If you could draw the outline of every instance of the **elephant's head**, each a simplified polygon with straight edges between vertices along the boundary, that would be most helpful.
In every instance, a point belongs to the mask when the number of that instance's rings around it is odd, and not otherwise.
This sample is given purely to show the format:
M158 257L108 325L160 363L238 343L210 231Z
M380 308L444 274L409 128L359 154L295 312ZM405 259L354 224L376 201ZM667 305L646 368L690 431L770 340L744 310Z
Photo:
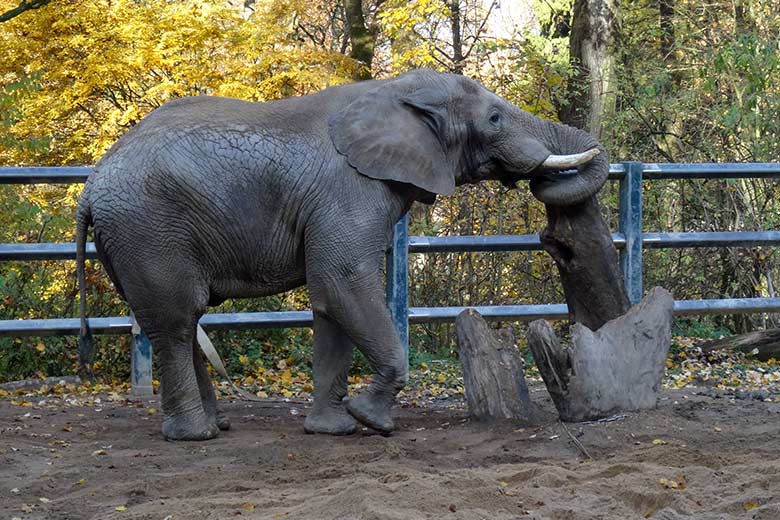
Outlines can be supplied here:
M456 185L484 180L498 180L511 187L520 179L529 179L532 192L540 201L553 205L570 205L589 198L601 188L608 175L607 158L594 138L583 131L541 119L520 109L468 78L418 69L390 80L374 82L375 86L329 119L330 135L337 149L357 171L369 177L413 184L432 194L451 195ZM564 173L576 168L578 173Z

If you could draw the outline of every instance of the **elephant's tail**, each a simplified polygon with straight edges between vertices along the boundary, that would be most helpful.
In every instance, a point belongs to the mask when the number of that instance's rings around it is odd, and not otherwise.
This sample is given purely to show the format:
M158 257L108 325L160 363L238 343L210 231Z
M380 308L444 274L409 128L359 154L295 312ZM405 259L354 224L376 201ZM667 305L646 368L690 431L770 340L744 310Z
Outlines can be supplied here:
M86 287L85 272L86 242L88 229L92 222L92 212L87 195L86 188L78 204L76 219L77 226L76 231L76 268L80 299L80 327L78 352L80 365L79 372L84 375L91 377L92 373L93 349L92 336L86 316Z

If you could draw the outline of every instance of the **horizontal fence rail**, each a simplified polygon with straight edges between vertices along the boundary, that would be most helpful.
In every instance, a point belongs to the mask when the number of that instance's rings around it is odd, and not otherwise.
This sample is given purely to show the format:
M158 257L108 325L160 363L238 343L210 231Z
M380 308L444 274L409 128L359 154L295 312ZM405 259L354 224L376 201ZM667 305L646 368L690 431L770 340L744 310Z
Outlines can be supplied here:
M626 162L610 165L609 179L620 181L619 214L619 230L612 235L614 245L619 251L627 291L631 302L635 303L642 297L642 249L780 246L780 231L712 232L642 232L642 184L646 180L780 178L780 163L710 163L688 164ZM396 226L392 249L387 260L387 294L388 304L404 344L408 343L409 323L452 322L466 307L408 307L408 253L427 253L526 251L543 250L538 235L453 236L439 237L408 236L408 217L404 216ZM312 311L279 311L275 312L215 313L204 315L200 322L206 330L233 330L312 326ZM673 309L677 316L723 313L759 313L780 311L780 298L677 300ZM0 167L0 184L67 184L84 182L92 170L88 167ZM79 320L75 318L0 320L0 337L75 335L79 332ZM25 243L21 244L0 244L0 261L73 260L76 252L75 243ZM536 319L563 319L567 317L566 304L474 306L487 320L528 321ZM88 319L92 332L100 334L129 334L132 328L132 317L105 317ZM135 333L134 363L139 352L148 357L151 353ZM133 384L143 380L149 389L150 374L137 374L133 369ZM97 259L94 243L88 243L86 253L88 259ZM151 363L144 363L145 371L151 371Z
M409 253L462 252L493 252L534 251L543 249L538 235L513 235L469 236L443 236L442 237L412 236L408 237ZM642 233L642 248L691 248L768 246L780 244L780 231L759 231L755 232L692 232L670 233ZM76 260L76 243L33 243L31 244L0 244L0 261L65 260ZM625 236L620 233L612 233L613 243L617 249L625 249L626 241ZM97 259L94 243L87 243L86 258Z
M526 304L528 305L427 307L409 307L409 322L413 324L454 322L460 313L469 308L475 309L488 321L532 321L538 319L561 320L567 318L568 313L566 304ZM221 313L205 314L199 322L206 331L267 329L272 328L304 328L313 326L312 311L271 311L267 312ZM687 300L674 301L674 316L686 316L710 314L717 312L738 314L743 313L772 312L780 310L780 298L747 298L743 299ZM79 335L80 322L79 318L58 318L51 319L0 320L0 337ZM132 317L115 317L88 318L90 330L96 334L130 334L132 325Z
M642 165L643 178L648 180L657 179L671 180L676 179L712 179L735 178L780 178L780 163L638 163ZM91 167L81 166L79 167L0 167L0 184L52 184L63 183L67 184L84 182L91 171ZM615 180L622 180L626 175L627 170L626 163L610 164L609 178Z

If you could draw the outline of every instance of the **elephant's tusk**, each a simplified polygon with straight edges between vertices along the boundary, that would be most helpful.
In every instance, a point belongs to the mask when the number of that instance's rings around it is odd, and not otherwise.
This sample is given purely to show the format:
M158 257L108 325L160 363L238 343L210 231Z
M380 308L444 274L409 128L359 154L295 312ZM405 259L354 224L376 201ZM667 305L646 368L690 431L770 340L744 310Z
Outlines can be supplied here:
M571 169L588 162L601 152L597 147L584 152L570 155L551 155L541 164L541 168L560 171L561 170Z

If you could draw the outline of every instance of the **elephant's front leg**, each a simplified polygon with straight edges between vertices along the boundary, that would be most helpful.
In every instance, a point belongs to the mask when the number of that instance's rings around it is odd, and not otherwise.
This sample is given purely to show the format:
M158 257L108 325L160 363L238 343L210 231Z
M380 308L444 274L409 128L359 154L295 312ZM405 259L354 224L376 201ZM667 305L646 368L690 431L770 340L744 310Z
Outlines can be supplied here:
M337 324L316 313L314 319L314 347L313 370L314 381L313 408L307 417L303 427L307 433L323 433L337 435L344 435L354 433L356 429L356 421L346 410L343 399L347 394L347 376L352 363L353 343Z
M315 311L338 324L370 362L374 371L372 382L364 392L347 402L347 410L359 421L372 428L385 433L392 431L394 426L390 411L397 394L406 384L406 364L400 339L385 302L380 266L382 257L365 259L358 263L342 270L340 275L309 276L309 289Z

